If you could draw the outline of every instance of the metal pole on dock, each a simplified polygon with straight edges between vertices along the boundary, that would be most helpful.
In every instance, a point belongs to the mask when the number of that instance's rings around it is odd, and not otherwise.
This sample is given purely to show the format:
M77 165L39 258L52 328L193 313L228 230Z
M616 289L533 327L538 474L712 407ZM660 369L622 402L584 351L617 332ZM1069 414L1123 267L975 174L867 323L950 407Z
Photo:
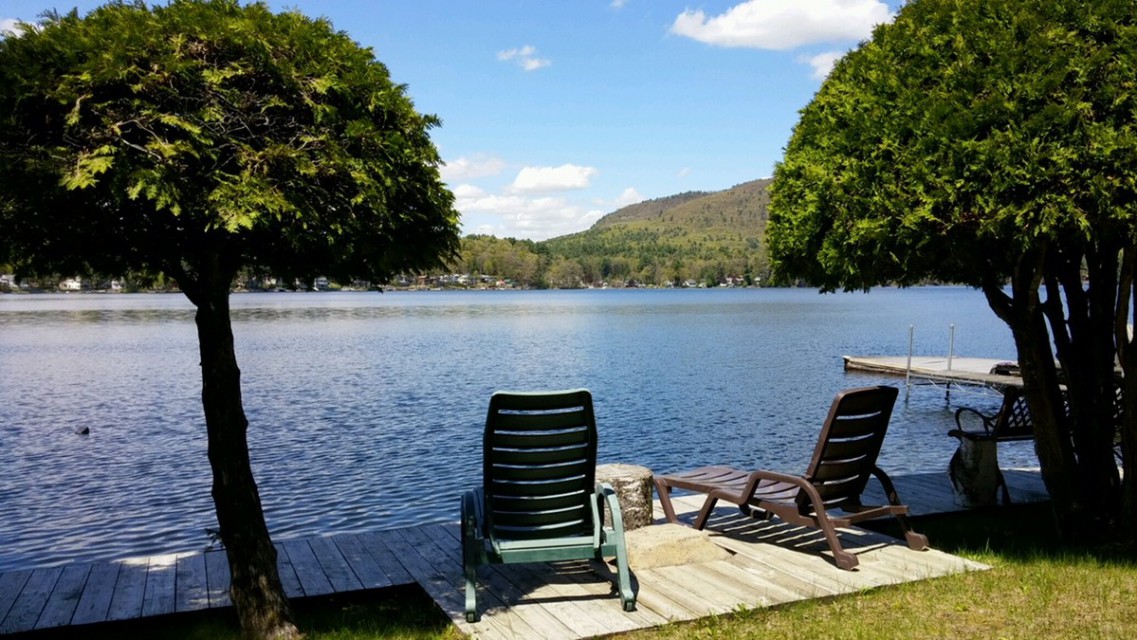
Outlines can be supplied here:
M905 402L907 402L909 398L911 386L911 364L913 352L914 334L914 325L910 325L909 330L909 343L906 369L905 398Z
M947 362L947 369L950 373L952 369L952 363L954 352L954 338L955 326L954 323L949 325L949 344ZM945 398L946 401L950 401L951 380L949 380L946 385Z

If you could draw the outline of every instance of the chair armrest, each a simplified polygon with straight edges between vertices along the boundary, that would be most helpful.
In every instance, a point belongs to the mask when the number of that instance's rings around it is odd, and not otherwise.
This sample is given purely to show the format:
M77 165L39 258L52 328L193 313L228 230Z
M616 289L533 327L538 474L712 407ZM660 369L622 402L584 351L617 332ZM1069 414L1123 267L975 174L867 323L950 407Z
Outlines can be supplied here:
M468 534L483 538L483 527L481 490L470 490L463 494L461 506L461 522L464 534Z
M753 495L761 480L767 480L791 484L797 487L806 495L813 507L814 512L819 520L826 521L827 517L825 504L815 486L804 477L771 471L758 470L751 473L748 480L746 500Z
M596 492L599 498L605 502L611 517L612 525L612 529L617 532L624 532L624 527L622 516L622 512L618 497L613 488L609 483L598 483L596 487ZM602 513L597 515L595 529L598 535L603 522Z
M898 495L892 482L889 476L881 469L878 466L874 465L871 472L879 481L890 505L897 506L903 506L899 499Z
M960 433L976 433L967 431L962 424L962 418L964 415L971 414L978 417L983 425L985 435L991 435L994 429L994 425L997 419L997 415L988 415L969 407L962 407L955 412L954 418ZM960 437L955 433L949 432L949 435Z
M789 483L803 488L807 487L812 488L812 484L802 476L764 470L756 470L749 474L748 481L745 489L746 495L752 495L760 482L766 480Z
M462 537L463 555L467 560L476 557L480 561L485 553L485 523L482 516L482 489L476 489L462 493Z
M802 476L764 470L757 470L750 473L745 488L741 497L744 502L753 497L761 481L765 480L785 483L793 485L806 492L807 496L816 504L822 504L820 497L812 483Z

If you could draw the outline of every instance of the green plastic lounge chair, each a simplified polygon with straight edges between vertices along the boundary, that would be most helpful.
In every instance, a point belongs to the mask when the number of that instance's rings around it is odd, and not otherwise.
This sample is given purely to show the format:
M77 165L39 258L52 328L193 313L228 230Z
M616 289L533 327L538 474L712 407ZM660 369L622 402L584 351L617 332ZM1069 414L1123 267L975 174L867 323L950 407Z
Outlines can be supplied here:
M722 466L712 466L670 475L655 476L654 483L667 519L678 523L670 497L672 488L707 494L707 499L692 526L702 529L719 499L738 505L745 515L761 519L777 516L788 523L821 529L839 567L848 570L857 566L858 558L842 549L835 529L850 526L856 522L892 514L897 518L909 546L917 551L928 547L927 537L911 531L906 518L908 507L900 503L891 479L875 465L898 392L895 387L880 386L843 391L838 394L832 405L806 472L800 476L764 471L745 472ZM879 479L890 503L882 506L862 505L860 498L871 473ZM845 514L835 515L829 511L840 508Z
M483 441L483 487L464 493L461 510L463 558L466 586L466 619L475 623L479 618L476 600L476 569L488 563L524 563L616 557L618 592L624 611L635 611L635 596L632 591L620 507L611 486L595 483L597 436L591 394L584 389L542 393L496 393L491 397ZM602 526L604 508L609 508L611 527Z

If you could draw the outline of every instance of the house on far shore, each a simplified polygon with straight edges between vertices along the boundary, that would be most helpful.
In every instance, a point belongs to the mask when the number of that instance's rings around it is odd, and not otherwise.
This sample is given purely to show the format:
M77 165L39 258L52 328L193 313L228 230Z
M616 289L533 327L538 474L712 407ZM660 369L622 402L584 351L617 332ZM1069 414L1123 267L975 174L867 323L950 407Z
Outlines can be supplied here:
M58 286L59 289L65 291L81 291L83 288L83 284L81 279L77 277L73 278L68 278L61 280Z
M0 291L16 290L18 287L14 274L0 274Z

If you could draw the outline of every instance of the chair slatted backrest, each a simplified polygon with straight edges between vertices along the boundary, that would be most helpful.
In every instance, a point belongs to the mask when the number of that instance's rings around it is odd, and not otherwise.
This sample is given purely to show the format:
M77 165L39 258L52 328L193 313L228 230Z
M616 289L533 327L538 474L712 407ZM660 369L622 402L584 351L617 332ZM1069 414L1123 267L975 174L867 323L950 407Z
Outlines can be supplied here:
M491 398L484 437L483 483L486 506L486 533L492 540L535 540L591 534L593 529L590 498L594 490L597 443L595 420L590 392L580 389L545 393L496 392Z
M804 476L818 491L827 508L858 505L882 446L898 391L896 387L879 386L848 390L840 393L834 400L821 433L810 464ZM803 495L799 495L798 504L809 505L809 500Z
M995 440L1033 439L1033 422L1026 399L1021 390L1011 387L1004 392L1004 401L999 411L994 417L990 426L991 434Z

